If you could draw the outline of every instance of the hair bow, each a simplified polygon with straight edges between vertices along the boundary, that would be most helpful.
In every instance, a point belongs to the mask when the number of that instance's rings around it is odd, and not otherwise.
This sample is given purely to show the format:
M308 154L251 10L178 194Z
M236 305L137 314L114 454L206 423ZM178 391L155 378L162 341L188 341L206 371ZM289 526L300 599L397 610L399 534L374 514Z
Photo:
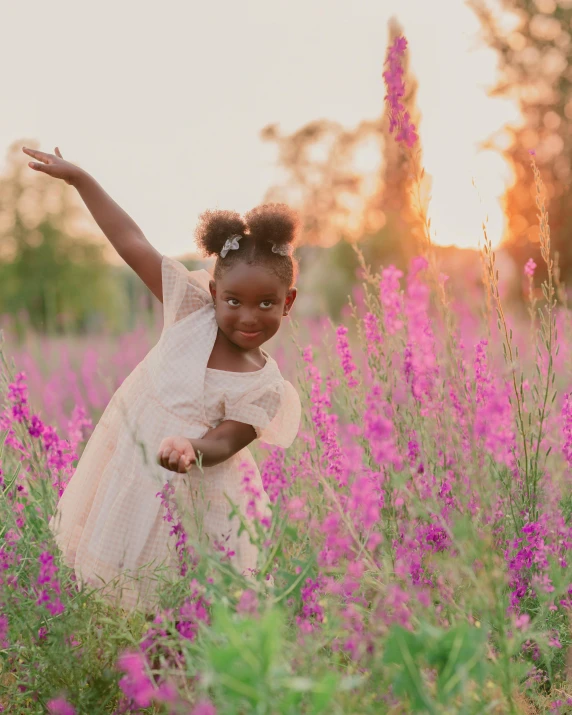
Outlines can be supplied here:
M223 247L220 252L220 257L225 258L229 250L235 250L239 248L239 244L238 242L243 236L236 234L227 239Z
M276 253L283 256L289 256L291 252L290 246L287 244L278 244L272 243L272 252Z

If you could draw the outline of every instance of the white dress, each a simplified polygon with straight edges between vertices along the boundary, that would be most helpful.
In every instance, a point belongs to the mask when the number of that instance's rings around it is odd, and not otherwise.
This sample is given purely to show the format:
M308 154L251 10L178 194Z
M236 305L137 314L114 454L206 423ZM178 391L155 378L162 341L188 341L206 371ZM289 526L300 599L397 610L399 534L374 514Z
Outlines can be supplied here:
M256 510L262 511L268 502L258 469L248 447L224 462L204 469L204 475L193 465L189 477L168 471L155 463L158 447L163 438L176 435L199 438L226 418L251 424L262 442L288 448L297 435L300 419L300 400L294 387L283 378L275 361L263 350L266 363L260 370L244 374L206 368L218 331L212 299L208 287L211 276L206 270L189 272L181 263L163 256L162 262L164 326L160 339L113 396L96 427L49 523L67 564L75 570L77 578L95 586L109 584L104 591L126 608L153 608L156 584L150 571L161 562L176 575L175 540L169 533L172 525L163 519L165 511L157 492L169 480L187 504L198 504L204 533L213 546L217 540L235 553L231 560L244 574L257 567L257 550L244 532L238 537L239 519L228 520L231 508L225 494L245 512L250 496L243 491L241 464L247 462L253 486L261 493ZM137 570L138 580L121 578Z

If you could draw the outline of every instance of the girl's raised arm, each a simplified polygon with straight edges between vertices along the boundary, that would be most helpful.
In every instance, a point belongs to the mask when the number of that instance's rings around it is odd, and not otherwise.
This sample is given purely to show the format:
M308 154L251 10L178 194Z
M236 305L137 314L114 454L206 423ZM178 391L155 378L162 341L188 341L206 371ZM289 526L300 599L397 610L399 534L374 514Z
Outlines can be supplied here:
M37 160L37 162L29 162L29 166L50 176L64 180L76 188L93 217L105 235L123 259L139 276L158 299L162 302L162 274L161 270L162 256L148 241L139 227L121 207L110 197L93 177L79 167L63 159L58 147L55 148L55 155L23 147L22 151Z

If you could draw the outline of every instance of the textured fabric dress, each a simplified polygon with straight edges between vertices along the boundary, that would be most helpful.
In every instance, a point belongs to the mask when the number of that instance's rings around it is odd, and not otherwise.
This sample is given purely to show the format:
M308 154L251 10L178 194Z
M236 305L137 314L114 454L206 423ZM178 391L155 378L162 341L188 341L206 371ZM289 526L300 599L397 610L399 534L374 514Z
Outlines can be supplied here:
M225 494L245 512L250 497L243 488L241 463L247 462L252 486L260 492L256 510L263 511L268 501L258 469L248 447L224 462L204 469L204 475L193 465L189 475L180 475L158 466L155 458L162 438L177 435L198 439L226 418L253 425L260 441L288 448L297 435L300 419L300 400L292 384L283 378L275 361L263 350L266 364L256 372L240 373L206 368L218 332L214 306L208 287L211 276L206 270L188 271L181 263L163 256L162 263L164 326L160 339L114 394L87 444L76 469L49 523L66 563L73 568L79 580L98 587L107 584L103 592L125 608L153 608L156 583L150 571L163 563L168 574L176 575L175 537L169 535L172 524L163 519L165 512L157 493L168 480L187 504L200 512L203 533L213 547L222 542L226 550L235 551L232 561L244 574L257 567L257 551L244 531L238 538L239 519L228 520L232 508Z

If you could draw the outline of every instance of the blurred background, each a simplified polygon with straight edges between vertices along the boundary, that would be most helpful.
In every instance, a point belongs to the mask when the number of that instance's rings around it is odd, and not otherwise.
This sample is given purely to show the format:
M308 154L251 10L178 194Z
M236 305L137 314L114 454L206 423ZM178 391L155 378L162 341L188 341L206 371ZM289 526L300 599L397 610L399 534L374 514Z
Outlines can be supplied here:
M73 188L29 169L22 145L52 152L59 145L64 157L91 173L136 222L160 252L183 260L190 268L208 265L196 254L193 233L198 214L209 207L245 211L264 201L287 201L303 216L298 314L337 316L359 280L353 243L358 243L373 269L392 263L404 269L415 251L416 217L411 205L411 181L402 150L388 134L382 73L388 42L402 32L408 40L406 103L419 130L426 181L421 201L427 209L443 269L459 292L480 285L478 251L486 218L506 289L519 299L523 264L532 256L540 266L530 150L534 152L545 183L552 234L565 281L572 270L569 209L572 129L572 0L439 0L438 4L417 0L268 0L164 2L158 5L102 0L94 6L63 0L52 3L13 3L3 10L4 37L0 51L4 73L0 141L0 323L18 343L33 335L120 335L144 321L155 324L160 306L112 250Z

